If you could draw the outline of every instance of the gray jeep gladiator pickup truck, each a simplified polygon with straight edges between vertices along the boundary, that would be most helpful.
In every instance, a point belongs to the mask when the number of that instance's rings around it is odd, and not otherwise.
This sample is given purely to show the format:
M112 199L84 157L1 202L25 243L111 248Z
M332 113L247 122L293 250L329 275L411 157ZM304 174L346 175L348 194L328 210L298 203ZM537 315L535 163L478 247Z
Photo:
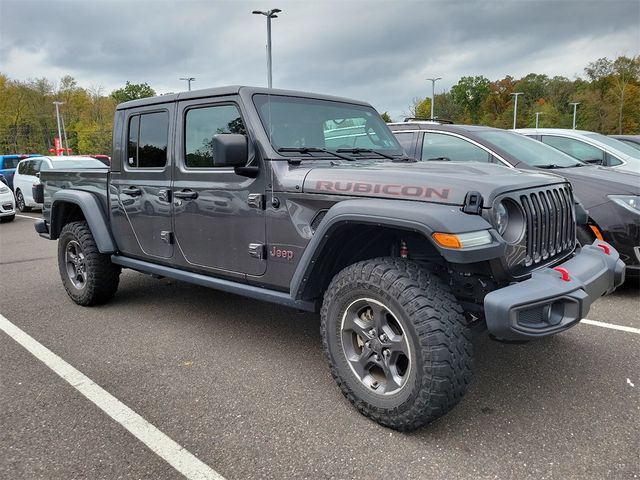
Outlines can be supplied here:
M574 199L569 182L552 174L523 172L495 165L420 163L407 156L379 115L368 103L314 94L246 87L224 87L137 100L116 107L111 167L105 169L42 172L44 219L35 225L41 236L58 241L58 262L64 288L75 303L85 305L104 303L116 294L121 268L185 281L321 314L321 334L331 373L344 394L361 413L390 428L409 431L439 418L460 401L470 383L472 354L471 331L485 326L494 338L507 341L529 340L561 332L578 323L599 296L613 291L624 279L624 265L615 249L602 241L576 248L576 224L587 220L586 212Z

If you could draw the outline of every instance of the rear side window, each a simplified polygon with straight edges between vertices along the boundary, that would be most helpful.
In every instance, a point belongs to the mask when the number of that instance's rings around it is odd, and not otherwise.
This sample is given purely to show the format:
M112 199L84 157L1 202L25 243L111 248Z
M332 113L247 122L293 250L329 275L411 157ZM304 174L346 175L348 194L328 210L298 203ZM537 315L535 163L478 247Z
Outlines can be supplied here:
M483 162L487 163L491 161L491 157L489 153L483 149L463 139L450 135L434 133L425 133L424 136L421 160L443 160L460 161Z
M543 135L541 141L577 159L585 162L594 161L604 161L603 155L605 153L601 150L584 142L575 139L555 136Z
M167 112L156 112L152 113L130 116L128 131L128 166L134 168L163 168L167 161L169 116Z
M15 158L11 159L12 158L6 158L0 161L0 168L7 169L17 168L16 167L19 162L19 159Z
M185 164L187 168L214 168L213 137L218 134L239 134L246 135L246 130L239 111L235 105L220 105L215 106L191 109L187 111L185 122Z

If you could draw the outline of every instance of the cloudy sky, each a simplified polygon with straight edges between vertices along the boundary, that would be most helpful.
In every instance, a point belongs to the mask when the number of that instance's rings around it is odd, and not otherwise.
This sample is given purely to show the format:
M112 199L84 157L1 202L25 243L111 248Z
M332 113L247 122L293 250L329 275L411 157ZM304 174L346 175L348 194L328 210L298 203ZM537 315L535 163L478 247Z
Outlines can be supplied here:
M107 93L128 81L149 83L158 93L177 92L187 87L178 77L195 76L194 89L231 84L266 85L266 18L250 14L254 9L282 8L281 16L273 21L273 84L278 87L320 92L370 101L379 111L389 111L394 118L400 118L415 97L429 96L431 88L426 77L443 77L436 85L437 93L450 88L463 75L483 75L493 80L509 75L517 78L532 72L571 77L582 74L587 63L601 57L640 54L640 0L453 0L443 1L365 0L321 1L267 0L257 1L139 0L0 0L0 72L18 80L45 76L53 81L69 73L84 87L102 86Z

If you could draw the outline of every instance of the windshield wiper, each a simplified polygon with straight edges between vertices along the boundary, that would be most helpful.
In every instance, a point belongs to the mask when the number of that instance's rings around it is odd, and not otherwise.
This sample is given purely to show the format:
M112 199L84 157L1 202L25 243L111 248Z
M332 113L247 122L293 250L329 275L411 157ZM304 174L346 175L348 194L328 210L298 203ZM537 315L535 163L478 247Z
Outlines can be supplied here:
M289 152L302 153L302 154L318 152L325 153L332 155L336 157L350 161L355 161L356 159L347 155L345 155L326 149L314 147L282 147L277 149L278 152L284 153Z
M443 157L439 157L429 158L425 160L427 161L450 161L452 160L448 157L444 157L444 156Z
M367 148L362 148L357 147L353 148L340 148L335 151L338 152L345 152L357 154L362 153L373 153L396 162L417 162L417 160L408 156L398 157L375 150Z
M548 169L553 169L570 168L567 166L563 166L556 164L548 164L546 165L536 165L537 168Z

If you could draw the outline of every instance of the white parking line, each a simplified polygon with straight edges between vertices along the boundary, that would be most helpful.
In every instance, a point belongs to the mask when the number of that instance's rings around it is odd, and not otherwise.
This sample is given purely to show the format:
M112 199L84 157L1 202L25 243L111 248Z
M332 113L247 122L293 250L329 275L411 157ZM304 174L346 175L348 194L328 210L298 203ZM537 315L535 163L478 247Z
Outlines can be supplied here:
M637 328L613 324L586 319L581 319L580 323L611 329L622 331L630 333L640 334L640 328Z
M16 214L16 217L26 218L35 220L39 220L42 218L27 216L29 215Z
M0 315L0 329L12 338L67 382L138 439L146 445L155 453L188 479L199 480L225 480L222 476L185 449L120 401L44 346L9 321L4 316Z

